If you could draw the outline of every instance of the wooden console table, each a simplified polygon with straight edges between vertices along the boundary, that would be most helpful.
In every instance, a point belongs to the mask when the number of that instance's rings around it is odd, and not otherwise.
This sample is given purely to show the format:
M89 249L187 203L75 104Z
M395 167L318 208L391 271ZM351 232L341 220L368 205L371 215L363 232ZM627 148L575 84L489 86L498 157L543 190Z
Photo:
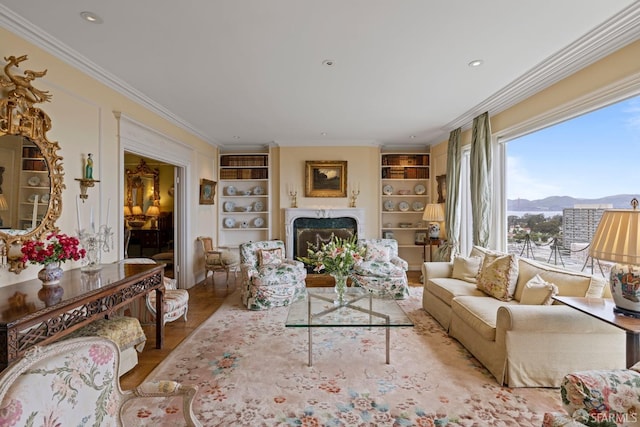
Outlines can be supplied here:
M156 294L156 348L161 349L163 345L164 331L164 322L163 301L164 289L163 280L164 264L130 264L116 263L103 265L100 271L89 273L83 272L79 269L68 270L64 272L60 285L63 291L62 295L44 294L40 279L35 279L0 288L0 370L4 369L12 362L20 357L32 346L48 344L101 317L107 317L135 299L155 290Z

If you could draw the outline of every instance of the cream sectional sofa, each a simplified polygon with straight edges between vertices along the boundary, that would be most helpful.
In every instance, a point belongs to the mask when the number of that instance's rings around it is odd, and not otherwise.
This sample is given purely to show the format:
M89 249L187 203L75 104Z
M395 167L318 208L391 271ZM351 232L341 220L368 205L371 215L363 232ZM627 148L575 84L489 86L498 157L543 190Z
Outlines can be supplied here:
M625 368L625 351L626 335L622 330L562 304L538 305L524 304L520 302L528 282L537 275L545 281L556 285L558 295L570 296L611 297L606 279L561 269L517 256L517 280L512 300L504 301L493 297L478 289L476 284L467 277L461 276L459 268L455 275L468 280L453 278L454 262L424 262L422 269L424 281L423 307L432 316L456 339L470 351L494 376L500 384L512 387L559 387L565 374L583 370ZM500 255L475 246L470 256Z

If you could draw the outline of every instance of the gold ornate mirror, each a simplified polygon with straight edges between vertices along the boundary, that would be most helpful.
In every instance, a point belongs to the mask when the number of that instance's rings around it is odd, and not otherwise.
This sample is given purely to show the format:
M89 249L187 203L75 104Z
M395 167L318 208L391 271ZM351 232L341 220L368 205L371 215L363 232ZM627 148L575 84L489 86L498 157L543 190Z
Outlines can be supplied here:
M48 231L57 230L55 223L60 216L62 207L61 196L64 189L62 159L57 153L60 148L57 142L52 142L47 139L46 133L51 127L51 121L48 115L34 104L49 102L51 95L32 86L32 82L46 74L46 70L42 71L25 70L21 76L16 70L22 62L27 60L27 55L18 57L13 56L5 57L4 76L0 75L0 160L0 251L3 261L6 256L10 266L9 270L18 273L24 269L24 265L19 258L19 248L23 242L32 239L38 239Z
M128 224L133 228L140 228L146 221L147 215L153 216L159 214L148 210L152 207L159 207L160 199L159 176L159 170L150 168L146 163L144 159L140 159L140 162L135 169L126 169L127 182L126 213Z

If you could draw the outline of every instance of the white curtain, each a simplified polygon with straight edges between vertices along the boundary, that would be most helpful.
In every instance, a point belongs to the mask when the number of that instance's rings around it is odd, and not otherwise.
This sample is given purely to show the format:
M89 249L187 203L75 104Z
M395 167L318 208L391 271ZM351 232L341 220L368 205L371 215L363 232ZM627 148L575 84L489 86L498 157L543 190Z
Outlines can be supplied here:
M473 225L473 243L482 247L487 247L490 236L492 191L491 172L492 165L491 146L491 131L488 111L474 119L472 133L471 154L471 174L470 178L471 190L471 198Z

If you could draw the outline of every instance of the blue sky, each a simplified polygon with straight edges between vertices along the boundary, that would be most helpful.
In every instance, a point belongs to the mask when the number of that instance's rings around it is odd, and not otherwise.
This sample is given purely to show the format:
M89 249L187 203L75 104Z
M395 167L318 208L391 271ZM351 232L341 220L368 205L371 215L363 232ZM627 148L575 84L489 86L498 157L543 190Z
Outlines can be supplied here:
M640 194L640 95L511 141L507 145L507 166L508 174L507 195L508 199L522 198L531 200L544 198L550 196L570 196L580 198L595 198L618 194Z

